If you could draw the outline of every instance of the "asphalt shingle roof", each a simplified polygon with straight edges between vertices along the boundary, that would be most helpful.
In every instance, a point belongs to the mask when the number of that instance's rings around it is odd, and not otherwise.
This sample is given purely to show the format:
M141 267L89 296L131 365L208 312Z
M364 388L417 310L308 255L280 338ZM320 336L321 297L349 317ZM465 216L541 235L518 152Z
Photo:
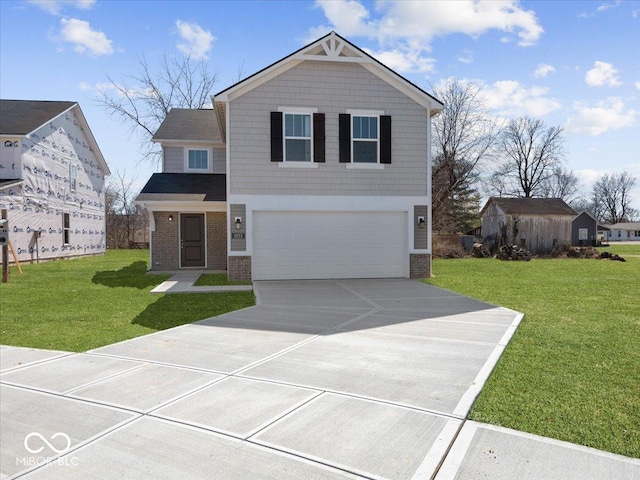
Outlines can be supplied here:
M205 195L203 201L226 201L226 174L204 174L182 173L154 173L140 192L142 194L200 194Z
M200 141L223 142L222 137L215 113L214 109L183 109L173 108L167 115L153 137L153 140L185 140Z
M513 198L491 197L483 209L483 212L491 202L496 203L506 214L545 215L568 215L577 216L576 212L560 198Z
M13 135L25 135L30 133L70 108L76 104L76 102L61 101L42 101L20 100L0 100L0 134Z

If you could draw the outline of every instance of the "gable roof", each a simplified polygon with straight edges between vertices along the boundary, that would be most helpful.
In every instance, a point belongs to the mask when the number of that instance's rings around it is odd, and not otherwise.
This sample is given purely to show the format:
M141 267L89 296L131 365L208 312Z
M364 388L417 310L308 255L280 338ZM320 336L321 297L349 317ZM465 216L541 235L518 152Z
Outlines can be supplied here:
M497 204L505 214L544 215L568 215L575 216L576 212L560 198L516 198L490 197L481 211L481 215L483 215L488 206L492 203Z
M180 195L182 199L205 201L218 201L222 202L226 201L226 174L170 173L154 173L141 191L136 200L139 202L159 200L168 200L170 195ZM190 197L185 197L185 195L190 195Z
M0 134L5 135L11 135L24 136L29 134L59 115L72 108L77 103L66 101L41 101L19 100L0 100Z
M88 123L78 103L65 101L4 100L0 101L0 135L27 136L39 128L68 111L73 109L88 140L93 150L99 165L104 174L108 175L111 173Z
M627 230L631 231L640 230L640 222L620 222L612 225L608 225L608 228L612 230L614 229L619 230Z
M346 62L359 64L373 74L385 81L422 106L429 109L431 117L439 112L445 107L442 102L341 36L333 31L233 85L215 94L213 98L214 106L224 138L226 131L226 103L246 93L292 68L306 60L317 61Z
M191 109L173 108L169 112L151 140L154 141L185 141L216 143L222 143L223 139L218 124L215 113L213 109Z

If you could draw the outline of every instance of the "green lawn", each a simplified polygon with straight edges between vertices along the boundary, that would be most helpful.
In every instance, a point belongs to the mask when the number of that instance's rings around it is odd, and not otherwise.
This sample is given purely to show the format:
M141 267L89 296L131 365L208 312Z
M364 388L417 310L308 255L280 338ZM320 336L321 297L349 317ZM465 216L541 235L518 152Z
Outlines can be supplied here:
M159 295L149 293L152 288L167 279L169 275L146 275L148 250L118 250L107 252L105 256L22 265L25 275L20 275L16 268L12 266L9 284L0 284L0 340L2 344L72 351L83 351L105 345L254 305L255 301L253 292L237 292Z
M640 258L635 257L623 263L605 260L565 259L534 260L530 262L505 262L492 259L460 259L434 260L433 270L436 277L426 282L463 294L525 313L525 317L473 407L470 417L475 420L504 426L634 457L640 457Z
M251 281L232 281L228 280L227 275L223 273L215 273L213 274L204 274L200 276L194 285L197 286L214 286L237 285L251 285Z
M615 242L611 242L608 247L597 247L600 252L606 251L617 254L622 256L627 255L640 255L640 242L636 245L623 244L623 245L616 244Z

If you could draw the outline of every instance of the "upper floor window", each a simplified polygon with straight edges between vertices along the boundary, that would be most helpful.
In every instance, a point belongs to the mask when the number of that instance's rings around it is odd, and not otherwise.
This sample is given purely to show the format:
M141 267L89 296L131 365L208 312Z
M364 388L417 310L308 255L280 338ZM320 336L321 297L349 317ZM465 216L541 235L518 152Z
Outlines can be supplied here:
M291 107L279 107L278 111L271 112L270 116L271 132L271 141L270 150L272 162L293 162L288 166L313 166L313 164L325 162L325 113L317 113L317 109L304 107L299 108Z
M77 166L75 165L70 165L69 183L71 192L72 191L76 191L77 173Z
M353 154L352 161L355 163L378 163L378 116L353 116L352 118L352 124Z
M300 114L284 113L284 140L285 144L284 153L284 161L305 162L312 162L311 144L312 144L311 114Z
M193 170L208 170L209 168L208 150L188 149L188 161L187 165L188 169Z
M380 165L372 168L383 168L381 164L391 164L391 156L392 152L391 143L391 116L385 115L381 112L375 111L348 111L344 114L339 114L339 163L346 163L370 165Z

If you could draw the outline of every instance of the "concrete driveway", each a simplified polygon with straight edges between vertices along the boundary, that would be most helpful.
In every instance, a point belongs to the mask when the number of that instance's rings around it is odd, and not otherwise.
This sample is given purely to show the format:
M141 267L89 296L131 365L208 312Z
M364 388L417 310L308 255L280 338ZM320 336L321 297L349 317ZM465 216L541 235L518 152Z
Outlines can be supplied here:
M514 311L489 305L411 280L365 280L256 282L257 306L79 354L1 347L1 475L34 478L182 478L398 478L432 478L440 468L439 478L475 478L483 469L502 468L503 478L527 478L522 472L541 473L534 459L525 465L500 460L532 449L526 441L543 442L514 434L518 451L501 450L489 461L483 453L485 442L503 441L510 432L464 421L472 403L522 317ZM590 468L591 473L605 472L638 473L638 463L603 453ZM576 451L554 446L563 462Z

